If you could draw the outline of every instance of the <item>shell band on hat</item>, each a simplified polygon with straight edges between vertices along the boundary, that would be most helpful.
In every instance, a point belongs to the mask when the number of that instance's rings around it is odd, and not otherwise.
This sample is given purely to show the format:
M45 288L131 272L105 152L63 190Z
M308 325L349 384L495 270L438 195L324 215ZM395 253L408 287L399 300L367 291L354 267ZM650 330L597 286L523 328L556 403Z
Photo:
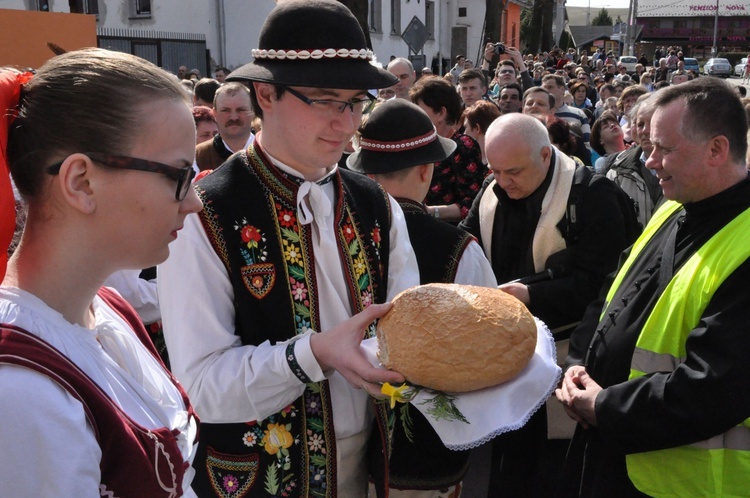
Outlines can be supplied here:
M319 49L310 50L258 49L253 49L252 54L253 58L258 59L281 60L334 59L361 59L370 61L373 60L373 51L368 49L336 49L330 48L325 50Z
M427 134L417 137L399 141L391 142L380 141L369 139L361 138L359 142L360 148L363 150L367 150L383 152L399 152L414 149L420 147L437 139L437 132L434 130Z

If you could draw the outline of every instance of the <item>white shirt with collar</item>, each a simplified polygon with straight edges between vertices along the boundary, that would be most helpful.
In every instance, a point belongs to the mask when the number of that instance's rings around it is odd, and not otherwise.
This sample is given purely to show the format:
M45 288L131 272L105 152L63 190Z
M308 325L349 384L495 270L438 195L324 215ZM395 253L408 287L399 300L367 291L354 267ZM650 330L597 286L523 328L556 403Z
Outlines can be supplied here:
M351 451L341 447L340 456L350 453L352 457L339 466L339 494L346 495L341 486L348 464L361 474L364 469L364 451L373 419L366 391L352 387L337 371L325 377L310 348L311 331L278 344L243 345L235 330L234 293L226 268L212 247L197 214L190 214L178 239L170 245L170 258L158 268L158 289L166 340L173 372L184 386L201 420L208 423L229 423L262 420L289 405L303 393L305 386L289 368L285 355L287 342L295 341L295 353L298 363L313 382L329 379L337 443L352 437ZM316 192L308 196L298 197L298 217L312 215L312 234L322 330L327 331L353 315L336 243L336 232L331 212L326 213L325 202L335 205L335 186L332 181L322 185L305 183L299 188ZM401 208L390 195L391 212L388 287L388 301L403 290L419 283L418 269ZM270 160L285 173L301 177L296 170L269 156ZM328 170L326 177L335 174L337 165Z

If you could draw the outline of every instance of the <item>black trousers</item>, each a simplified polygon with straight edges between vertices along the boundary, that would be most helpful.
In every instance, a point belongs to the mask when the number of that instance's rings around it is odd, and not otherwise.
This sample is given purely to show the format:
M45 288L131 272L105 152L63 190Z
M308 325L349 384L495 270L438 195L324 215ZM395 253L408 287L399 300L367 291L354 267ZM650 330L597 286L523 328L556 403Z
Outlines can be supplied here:
M521 429L498 436L492 442L492 457L490 467L490 476L488 498L506 497L511 498L519 498L539 496L544 476L542 471L547 445L547 419L545 406L542 406Z

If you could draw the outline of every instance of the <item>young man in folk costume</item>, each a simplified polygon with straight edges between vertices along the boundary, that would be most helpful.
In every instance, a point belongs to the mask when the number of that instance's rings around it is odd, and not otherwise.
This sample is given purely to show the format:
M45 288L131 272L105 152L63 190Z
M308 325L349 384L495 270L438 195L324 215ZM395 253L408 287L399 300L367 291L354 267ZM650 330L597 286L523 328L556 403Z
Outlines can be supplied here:
M202 444L196 457L194 489L201 496L362 496L366 493L369 460L385 457L382 405L374 404L370 396L380 396L380 382L403 382L401 374L372 367L358 348L362 338L374 334L373 321L389 309L385 303L401 291L420 282L401 207L372 180L335 166L371 101L366 89L392 86L397 78L370 63L372 56L356 18L342 4L329 0L281 2L266 19L253 61L230 74L226 81L250 81L254 109L264 125L254 144L196 183L195 188L207 207L205 214L189 218L172 258L160 268L159 282L166 335L174 372L187 388L202 418ZM375 475L380 490L387 486L384 475Z

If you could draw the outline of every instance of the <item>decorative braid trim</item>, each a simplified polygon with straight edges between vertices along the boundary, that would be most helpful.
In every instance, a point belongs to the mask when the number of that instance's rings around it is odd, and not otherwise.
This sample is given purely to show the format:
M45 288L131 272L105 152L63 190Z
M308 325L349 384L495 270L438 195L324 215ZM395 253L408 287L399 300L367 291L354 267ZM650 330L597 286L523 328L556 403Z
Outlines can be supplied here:
M396 142L389 142L360 138L360 148L364 150L370 150L384 152L398 152L406 150L409 150L420 147L425 144L432 142L437 139L437 134L435 130L425 135Z
M288 345L286 349L286 359L289 366L292 371L295 375L302 383L307 384L313 382L305 372L299 364L296 358L295 349L295 343L291 341Z
M356 59L373 60L373 51L366 49L336 49L330 48L325 50L319 49L310 50L258 49L252 49L252 55L254 59L275 59L282 60L286 59L291 60L300 59L300 60L329 58L330 59L338 58L347 59Z

